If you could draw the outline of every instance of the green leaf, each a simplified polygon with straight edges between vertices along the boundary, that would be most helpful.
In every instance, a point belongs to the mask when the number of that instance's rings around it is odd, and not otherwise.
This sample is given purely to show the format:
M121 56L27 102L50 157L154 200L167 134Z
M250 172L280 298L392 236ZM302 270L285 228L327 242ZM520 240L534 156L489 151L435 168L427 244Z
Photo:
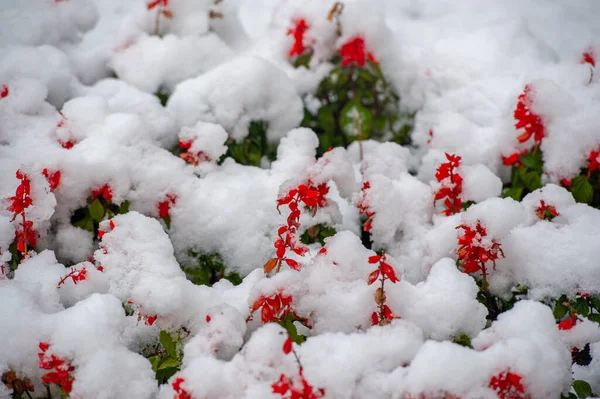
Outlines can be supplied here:
M118 214L124 214L129 212L130 202L131 201L126 200L122 202L119 208Z
M538 171L528 171L524 168L519 169L519 175L525 186L529 191L533 191L537 189L542 187L541 180L541 173Z
M346 136L354 138L360 134L362 139L366 139L369 138L373 129L373 115L367 108L354 101L347 104L342 108L340 118L340 125Z
M592 321L600 324L600 314L596 313L592 313L594 314L588 314L587 318Z
M309 69L309 63L311 59L312 55L312 51L309 51L297 57L294 63L294 67L297 68L301 66L303 66L308 69Z
M599 298L595 296L591 296L590 299L593 308L595 308L599 313L600 311L600 298Z
M587 300L584 298L578 298L574 307L577 312L578 313L583 315L584 316L588 316L589 312L589 306Z
M555 306L553 312L555 319L559 320L561 319L567 314L568 308L565 306L559 301L558 301Z
M520 159L523 164L528 168L541 172L543 169L543 162L541 154L541 150L536 152L530 152L521 156Z
M467 334L461 333L461 334L455 337L454 336L453 342L462 346L469 347L467 348L472 348L472 346L470 338Z
M504 191L503 196L505 198L512 198L517 201L520 201L522 197L523 191L523 187L511 187L509 188L508 188Z
M155 372L159 371L158 370L158 366L161 360L161 356L157 355L152 356L148 357L148 359L150 362L152 366L152 370Z
M161 329L160 334L160 342L166 351L169 356L176 359L178 358L177 352L176 343L172 336L167 332Z
M594 190L592 185L585 176L577 176L572 180L571 191L574 198L577 202L590 204L594 194Z
M170 368L179 368L181 364L181 363L178 359L168 356L163 359L159 364L157 370L162 370Z
M580 398L587 398L592 396L592 391L591 387L586 381L580 380L575 380L572 385L579 399Z
M103 220L105 214L105 210L104 207L98 198L96 198L91 204L89 207L89 213L91 217L94 221L99 222Z
M161 384L165 383L168 379L174 375L180 369L177 367L172 367L170 368L162 369L157 371L156 376L156 380Z
M327 133L332 133L335 131L336 123L334 115L334 107L330 106L324 106L319 109L317 114L318 122L319 126Z

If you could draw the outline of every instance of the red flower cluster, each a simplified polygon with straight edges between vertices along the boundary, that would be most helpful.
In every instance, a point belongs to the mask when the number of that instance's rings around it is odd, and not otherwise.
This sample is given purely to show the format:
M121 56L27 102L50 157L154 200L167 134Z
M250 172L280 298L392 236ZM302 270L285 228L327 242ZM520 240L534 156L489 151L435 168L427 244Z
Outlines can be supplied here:
M494 239L487 238L487 232L486 228L482 226L480 221L479 220L474 228L464 224L458 226L457 229L461 229L465 232L458 239L458 243L459 247L457 253L459 259L462 265L464 273L470 274L481 270L485 279L487 276L486 263L492 260L494 271L496 267L496 261L500 256L504 257L504 254L499 243Z
M285 318L290 314L294 315L294 319L299 321L308 327L308 320L297 315L291 305L293 300L292 296L287 295L281 292L280 292L268 297L261 295L253 304L250 309L250 315L248 316L247 321L251 319L254 312L261 308L261 319L262 323L277 322Z
M526 85L523 93L518 98L517 106L514 112L514 117L517 122L514 127L517 129L524 129L524 132L517 137L517 140L521 143L528 141L533 135L536 146L540 144L545 135L545 130L540 116L532 112L529 107L532 101L530 97L532 90L530 85Z
M69 362L53 354L48 353L49 344L45 342L40 342L39 347L42 352L38 353L39 361L39 367L45 370L54 370L47 373L42 376L42 382L45 384L53 384L60 385L63 391L68 394L72 389L72 385L75 380L72 373L75 369Z
M20 170L17 170L15 177L21 181L15 192L14 196L8 198L9 204L7 208L13 215L13 222L18 216L22 216L15 233L15 238L17 241L17 250L23 254L26 254L28 245L31 247L35 246L37 242L37 233L33 228L33 222L26 219L26 209L33 205L33 200L31 196L31 181L29 177Z
M600 163L598 160L600 157L600 149L596 150L591 151L587 158L588 162L588 178L590 177L591 173L597 170L600 170Z
M194 153L187 151L178 156L187 163L191 164L195 166L199 165L202 162L210 162L212 159L202 151ZM180 140L178 144L180 148L185 150L189 150L193 144L193 140L187 141L182 141Z
M489 387L498 393L498 399L528 399L530 396L526 393L523 385L521 381L522 377L515 373L508 371L504 371L495 376L492 377L489 383Z
M62 278L60 280L58 284L57 283L57 287L58 289L62 285L70 278L72 279L74 284L76 284L81 281L86 280L87 276L87 269L85 268L78 270L73 267L72 267L69 273Z
M378 264L377 268L368 275L368 284L372 285L379 277L382 285L376 289L375 296L375 301L379 308L379 312L373 312L371 316L372 325L388 325L395 317L392 311L386 304L386 296L384 288L385 279L387 279L394 284L399 281L392 266L386 263L386 255L384 251L381 255L375 255L368 258L368 262L371 264Z
M0 86L0 98L6 98L9 94L9 89L7 85L3 84L4 85Z
M173 398L174 399L193 399L192 395L183 388L182 385L185 381L183 377L179 377L175 379L175 380L172 384L173 389L177 392L176 393Z
M572 312L570 318L562 321L558 324L558 329L561 330L569 330L575 326L578 320L576 312Z
M166 194L166 199L158 203L158 208L159 216L164 219L168 218L170 216L169 214L171 206L175 204L177 199L177 196L173 194Z
M596 63L596 59L595 61L596 55L594 49L593 50L590 46L585 52L583 52L582 56L581 63L584 64L586 63L591 65L591 67L595 67Z
M290 211L286 225L280 226L278 230L278 237L274 242L274 246L276 250L276 257L269 260L264 266L265 273L269 273L276 268L276 274L280 270L283 260L291 268L295 270L300 270L300 264L296 261L285 256L287 248L288 248L301 257L309 250L297 239L297 230L300 226L299 220L301 214L300 205L304 205L313 211L313 216L319 208L327 205L326 194L330 191L326 183L322 183L316 186L309 180L306 184L301 184L297 187L291 190L283 197L278 198L277 203L277 211L281 205L287 205Z
M360 215L366 215L367 219L363 224L363 228L365 232L369 232L372 228L372 222L375 215L375 212L371 210L367 197L371 187L369 181L364 181L359 200L357 204L358 209Z
M133 301L131 299L127 301L127 304L133 307L137 307L138 319L137 317L138 323L143 320L145 325L152 326L156 321L158 317L157 315L148 315L144 314L142 309L142 305L138 305Z
M308 48L304 44L304 34L310 27L304 19L300 19L293 21L294 26L287 31L287 35L292 35L294 39L294 43L292 47L289 52L289 57L298 56L302 55Z
M94 200L100 197L100 196L104 198L108 203L112 203L113 195L111 187L107 184L105 184L99 188L92 191L92 200Z
M460 197L462 193L462 188L463 178L458 174L456 170L460 165L461 157L457 155L453 155L446 153L447 162L442 164L437 168L435 176L438 182L440 182L442 186L435 194L434 199L434 203L444 198L444 205L446 208L442 213L447 216L457 213L462 212L462 201Z
M552 205L547 205L544 200L540 200L540 205L537 207L536 212L536 216L540 218L541 219L551 221L554 217L559 216L559 214L556 210L556 208Z
M303 375L303 368L298 356L293 349L293 344L289 335L283 346L283 351L286 355L293 351L299 367L299 378L293 379L283 374L280 375L279 381L272 384L272 392L278 394L287 399L318 399L324 397L325 391L323 388L315 389L311 384L307 382Z
M373 63L377 64L378 62L375 58L371 52L365 52L365 43L363 37L355 37L347 42L340 48L339 52L342 58L341 62L342 66L348 66L354 64L358 65L359 67L363 67L367 59Z
M46 179L49 183L50 191L54 191L58 186L60 183L61 178L61 174L60 170L53 172L49 171L46 167L42 171L42 175L46 177Z
M273 393L281 395L282 398L291 399L318 399L324 397L326 391L322 388L316 389L307 381L303 375L301 367L299 370L299 379L293 379L283 374L280 375L279 381L272 384L272 389Z

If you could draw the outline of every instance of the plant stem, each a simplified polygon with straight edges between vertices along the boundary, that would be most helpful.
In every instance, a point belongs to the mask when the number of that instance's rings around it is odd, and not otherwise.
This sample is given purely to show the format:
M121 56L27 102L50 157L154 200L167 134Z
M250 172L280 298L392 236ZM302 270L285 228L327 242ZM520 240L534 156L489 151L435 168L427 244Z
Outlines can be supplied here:
M162 10L162 4L159 4L157 9L157 13L155 21L155 35L159 36L159 25L160 17Z

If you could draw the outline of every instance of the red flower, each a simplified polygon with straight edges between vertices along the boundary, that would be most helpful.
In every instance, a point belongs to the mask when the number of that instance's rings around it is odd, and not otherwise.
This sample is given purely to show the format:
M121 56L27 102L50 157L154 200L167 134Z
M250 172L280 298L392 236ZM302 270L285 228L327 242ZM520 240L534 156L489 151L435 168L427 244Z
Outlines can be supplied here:
M210 315L207 315L206 318L205 317L207 323L210 323L211 321L212 320Z
M105 184L92 192L92 200L94 200L99 197L102 196L107 202L111 203L113 198L112 194L113 196L111 187L107 184Z
M595 67L596 61L595 62L596 55L594 50L590 46L584 53L583 51L581 62L583 64L587 63L591 65L593 67Z
M536 212L536 216L540 218L541 219L551 221L554 217L559 216L559 214L556 210L556 208L552 205L547 205L544 200L540 200L540 205L537 207Z
M363 224L363 230L368 233L372 228L372 222L374 217L376 213L370 208L368 197L370 190L371 186L369 181L365 181L361 190L360 198L358 200L356 205L359 211L359 214L367 216L367 220Z
M177 199L177 195L167 194L165 200L158 203L158 206L159 216L164 219L170 216L169 215L169 214L171 206L175 204Z
M51 172L46 168L42 169L42 173L46 178L48 182L50 187L50 191L54 191L58 186L60 184L61 174L60 170L59 170L55 172Z
M523 93L519 96L517 106L514 112L514 117L517 122L515 125L516 130L521 129L525 131L516 138L521 143L528 141L533 135L536 145L540 144L545 135L545 129L540 116L532 112L529 107L532 101L530 97L532 90L530 85L526 85Z
M499 399L526 399L530 397L525 391L524 387L521 381L522 377L515 373L508 371L504 371L495 376L490 379L489 386L492 389L497 393Z
M280 375L279 381L272 384L272 393L278 394L287 399L318 399L323 397L325 393L325 390L321 388L315 390L315 388L307 382L302 373L302 367L299 370L299 379L292 379L284 374Z
M27 246L31 247L35 247L37 242L38 234L33 227L33 222L29 220L25 220L24 222L20 222L15 232L15 238L17 241L17 250L23 254L27 252Z
M595 151L591 151L587 158L588 162L589 160L588 167L588 178L591 174L591 173L597 170L600 170L600 164L598 160L600 156L600 150L593 150Z
M277 199L277 211L281 205L287 205L290 211L287 220L287 224L279 227L277 232L278 237L274 242L274 246L276 250L276 258L270 259L264 266L265 273L270 273L276 266L276 273L279 272L282 262L286 262L289 267L295 270L300 270L301 265L297 261L284 257L288 248L299 256L303 256L309 249L299 241L297 235L297 230L300 225L299 221L301 214L300 205L303 204L312 211L314 216L318 209L327 205L327 200L326 196L329 192L329 188L325 182L315 186L309 179L307 184L301 184L283 196Z
M444 205L446 208L442 213L447 216L457 213L462 212L462 201L460 197L462 193L462 188L463 178L458 174L456 169L460 166L461 157L459 156L446 153L447 162L440 165L436 171L435 178L441 183L441 187L434 195L434 203L440 200L444 199Z
M183 388L182 385L185 381L183 377L179 377L175 379L175 380L172 384L173 389L177 392L176 393L173 399L192 399L192 395Z
M49 348L49 344L44 342L40 342L39 347L42 352L38 353L39 361L39 367L45 370L54 370L47 373L42 376L42 384L53 384L60 385L63 391L68 394L72 389L72 385L75 380L72 373L75 369L69 362L53 354L48 353Z
M22 214L27 208L33 204L33 201L31 197L31 181L27 175L21 172L21 170L17 170L16 175L17 179L20 179L21 181L15 192L15 196L8 198L8 200L10 203L7 209L14 214L13 221L17 215Z
M399 281L392 266L385 262L387 256L384 251L381 255L376 255L368 257L368 263L373 264L378 263L378 267L368 275L368 284L372 285L380 276L381 286L377 288L375 295L375 301L379 308L379 312L373 312L371 316L371 321L372 325L382 325L389 324L389 321L393 320L394 316L390 308L386 304L386 297L384 289L384 285L387 278L393 285Z
M577 312L576 314L575 312L571 314L571 318L561 321L558 325L558 329L561 330L569 330L575 326L577 321Z
M571 179L564 178L560 180L560 183L567 187L570 187L572 183Z
M294 26L287 31L287 35L292 35L294 39L294 43L292 47L289 52L289 57L292 57L296 55L300 56L308 49L304 45L304 36L305 32L309 29L309 25L306 23L305 19L294 20Z
M147 5L147 9L150 10L154 8L159 5L163 6L161 7L167 7L168 5L168 1L170 0L150 0Z
M3 84L4 85L0 86L0 98L6 98L9 94L9 89L7 85Z
M342 46L339 51L342 58L341 66L347 66L356 63L360 67L364 66L367 59L374 63L378 63L378 61L374 58L373 54L369 52L365 53L365 43L363 37L356 37L351 39Z
M283 348L283 350L284 354L289 354L292 350L293 349L292 342L291 338L288 335L288 337L284 343Z
M457 251L457 254L463 268L463 272L468 274L473 273L481 270L485 279L487 275L486 263L492 260L494 271L496 267L496 261L500 256L504 257L504 254L499 243L494 239L490 240L486 239L487 235L486 229L481 224L478 220L476 226L472 227L467 225L460 225L456 228L464 231L463 235L458 238L459 247Z
M520 163L519 157L522 153L516 152L506 157L502 155L502 161L504 165L508 166L512 166L517 163L520 167L521 161Z
M74 284L76 284L81 281L86 280L87 276L87 269L85 268L78 270L72 267L70 271L67 275L60 279L60 280L57 285L57 288L60 288L62 284L63 284L69 279L67 278L71 278Z

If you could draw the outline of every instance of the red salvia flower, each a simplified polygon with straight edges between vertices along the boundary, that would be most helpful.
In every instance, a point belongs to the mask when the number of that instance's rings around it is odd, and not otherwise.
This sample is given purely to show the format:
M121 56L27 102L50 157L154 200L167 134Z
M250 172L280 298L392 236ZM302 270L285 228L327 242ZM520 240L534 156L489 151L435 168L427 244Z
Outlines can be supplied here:
M86 280L87 276L87 269L85 268L78 270L73 267L72 267L69 273L62 278L60 280L57 285L57 288L60 288L70 277L75 285L76 284L81 281Z
M68 394L72 389L72 385L75 379L71 373L76 370L68 361L48 352L49 348L49 344L45 342L40 342L39 347L41 351L38 355L39 359L39 367L45 370L52 370L42 376L42 384L53 384L60 385L63 391Z
M276 273L279 272L281 266L284 261L288 266L294 270L300 270L301 266L297 261L290 259L285 256L288 249L300 256L308 252L308 248L299 241L297 235L297 231L300 226L299 220L301 215L300 205L303 205L315 214L319 208L325 207L327 203L326 195L329 193L329 188L326 183L314 185L310 179L306 184L301 184L295 188L291 189L287 194L277 199L277 211L281 205L287 205L290 211L288 216L286 225L283 225L278 228L278 237L274 242L274 246L276 250L276 257L269 260L264 266L264 270L266 275L275 269Z
M461 157L457 155L453 155L446 153L447 162L441 164L436 171L435 178L441 183L441 187L439 189L434 195L434 203L443 199L443 203L446 208L442 213L447 216L457 213L462 212L462 201L460 197L462 193L462 188L463 178L458 174L457 169L460 165Z
M376 213L372 210L369 201L369 197L371 186L369 181L365 181L363 184L360 195L356 205L361 215L366 215L367 219L363 224L363 230L368 233L372 228L373 219Z
M20 220L15 230L15 239L17 243L17 250L23 254L27 254L27 246L34 247L37 241L37 233L33 227L33 222L26 217L26 210L33 204L33 200L31 196L31 181L29 177L20 170L17 170L16 175L20 182L16 189L14 196L8 198L9 204L7 208L13 215L11 222L20 216Z
M597 150L595 150L591 151L587 158L588 162L588 178L590 177L591 173L597 170L600 170L600 162L597 161L600 157L600 149Z
M577 322L577 313L573 311L570 318L562 321L558 324L558 329L561 330L569 330L575 326Z
M166 199L158 203L158 208L159 216L164 219L165 218L169 217L169 213L172 205L176 204L177 196L173 194L166 194Z
M185 382L184 378L178 376L172 384L173 389L177 392L173 398L174 399L191 399L193 398L191 394L184 388L182 386Z
M368 257L368 264L378 264L377 269L373 270L368 276L367 282L370 285L379 279L381 283L380 287L377 288L375 295L375 301L379 308L379 311L371 313L371 321L372 325L385 325L395 318L391 310L386 303L386 297L384 287L385 281L389 280L393 284L397 283L399 280L392 266L387 263L386 260L387 255L384 251L381 255L376 255Z
M309 25L307 23L305 19L299 19L294 21L294 26L287 31L287 35L292 35L294 39L294 43L292 47L289 52L289 57L298 56L302 55L308 48L304 45L304 36L305 32L309 29Z
M541 219L551 221L554 217L559 216L559 214L556 210L556 208L552 205L547 205L544 200L540 200L540 205L537 207L536 212L536 216L540 218Z
M527 399L531 397L527 393L526 395L525 389L522 383L522 377L518 374L507 371L503 371L490 379L489 386L492 389L497 393L499 399Z
M108 202L111 203L113 198L113 195L111 187L107 184L105 184L92 192L92 200L94 200L101 196Z
M308 320L297 315L292 307L292 297L281 292L279 292L269 297L261 296L251 305L250 314L247 320L251 319L253 313L260 309L261 309L261 320L263 323L274 322L278 322L281 320L286 318L290 314L294 316L294 319L299 321L308 326Z
M60 184L61 174L60 170L53 172L49 171L46 167L42 171L43 176L45 176L47 181L48 181L50 187L50 191L54 191L58 186Z
M168 1L170 0L152 0L147 3L147 9L150 10L154 8L159 5L160 5L163 7L167 7L168 5Z
M6 98L9 94L9 88L7 85L3 84L4 85L0 86L0 98Z
M532 101L531 97L532 89L530 85L526 85L523 93L519 96L517 106L514 112L514 117L517 122L515 125L516 130L522 129L525 131L516 138L521 143L528 141L533 136L536 145L540 144L545 135L545 129L540 116L530 111L530 106Z
M496 267L496 262L501 256L504 257L504 254L499 243L494 239L487 238L487 231L478 220L476 226L474 227L463 224L458 226L457 229L463 229L463 234L458 239L458 247L457 254L463 268L463 272L469 274L479 271L483 273L485 279L487 276L486 262L492 261L494 271Z
M595 67L596 61L596 55L594 49L590 47L584 53L583 51L581 62L583 64L587 63L588 64L592 66L590 67Z
M351 39L347 42L340 48L339 52L342 58L341 66L348 66L354 64L358 65L360 67L364 66L367 59L374 63L378 63L373 54L369 52L365 52L365 43L363 37L356 37Z

